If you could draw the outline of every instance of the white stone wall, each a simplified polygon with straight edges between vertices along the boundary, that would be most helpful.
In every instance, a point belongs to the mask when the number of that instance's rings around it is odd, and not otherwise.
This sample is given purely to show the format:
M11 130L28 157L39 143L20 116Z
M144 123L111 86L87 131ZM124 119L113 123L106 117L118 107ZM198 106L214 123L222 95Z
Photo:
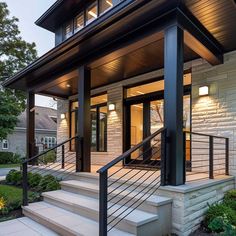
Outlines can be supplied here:
M212 66L203 60L199 60L193 63L192 70L192 131L196 132L228 137L230 141L230 174L236 176L236 154L235 150L236 146L236 52L232 52L224 55L224 64ZM199 97L198 92L199 86L209 85L209 96ZM217 168L224 167L223 161L218 161L218 165ZM224 156L219 154L216 158L223 158ZM204 153L203 149L195 152L199 152ZM219 149L223 146L219 144Z
M173 186L167 186L161 187L158 191L158 195L169 197L173 199L172 208L172 232L180 236L187 236L201 226L200 224L204 218L205 213L209 205L222 200L224 195L227 191L235 188L234 179L233 177L229 177L221 180L206 180L205 182L189 183L183 186L171 187Z

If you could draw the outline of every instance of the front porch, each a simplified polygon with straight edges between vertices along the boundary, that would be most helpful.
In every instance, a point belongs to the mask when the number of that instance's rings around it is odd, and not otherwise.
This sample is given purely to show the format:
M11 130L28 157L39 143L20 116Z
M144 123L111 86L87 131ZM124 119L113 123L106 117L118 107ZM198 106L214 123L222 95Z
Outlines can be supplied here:
M111 19L105 14L99 18L105 21L100 25L95 21L31 65L8 82L7 86L24 90L28 92L27 109L27 158L23 165L24 211L33 218L38 216L43 223L48 224L42 209L47 208L43 202L40 217L32 206L28 206L27 189L27 173L31 171L43 174L50 173L71 182L61 182L65 191L69 185L70 192L79 194L72 199L84 199L84 195L90 198L86 210L95 214L87 214L83 207L83 201L78 203L77 217L79 221L81 215L93 220L97 235L105 236L113 229L119 234L125 232L129 235L143 235L150 222L152 232L148 235L156 236L155 229L159 228L160 222L171 222L170 208L172 209L172 232L186 235L198 226L203 217L204 210L198 211L199 207L207 208L207 202L213 203L223 198L223 192L234 187L234 178L228 175L235 174L235 146L236 134L235 109L236 100L235 71L236 50L233 38L228 40L213 34L214 28L210 30L195 15L193 4L185 4L181 1L138 1L123 1L126 6L117 13L115 8ZM39 159L43 154L35 155L34 131L35 127L34 97L37 93L54 97L58 102L58 144L54 149L57 156L55 162L42 165ZM158 214L159 196L167 197L166 204L168 215ZM74 234L78 233L79 227L71 229L61 221L60 228L54 218L53 227L67 231L73 230ZM54 203L48 194L45 198L52 205L61 203L64 199L57 199ZM74 202L70 199L63 207L72 211ZM51 206L46 211L61 214L61 210ZM234 30L228 22L224 27L234 35ZM147 219L137 219L133 211L140 215L147 215ZM221 6L217 15L223 15L227 11ZM202 87L208 87L207 91L203 95L198 91ZM232 2L225 2L229 12ZM167 230L161 233L169 233L171 229L167 226ZM214 8L216 1L208 4ZM153 196L152 207L148 206ZM111 212L110 207L119 209ZM68 176L76 181L67 180ZM75 215L68 214L72 219Z

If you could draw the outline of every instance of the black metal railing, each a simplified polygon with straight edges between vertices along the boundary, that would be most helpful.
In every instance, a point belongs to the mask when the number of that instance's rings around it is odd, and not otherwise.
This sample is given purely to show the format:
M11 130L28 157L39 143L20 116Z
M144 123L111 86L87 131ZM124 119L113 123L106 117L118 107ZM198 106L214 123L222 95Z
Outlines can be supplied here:
M65 141L57 145L50 149L23 161L22 163L23 187L23 204L24 206L28 205L28 172L37 173L43 176L49 174L59 179L63 179L73 172L77 172L81 169L79 165L82 153L82 140L78 135ZM76 148L75 152L70 152L69 145L73 140L76 144ZM49 153L53 154L54 158L46 157Z
M191 181L208 178L213 179L218 175L229 175L229 138L199 133L186 131L184 134L185 153L186 167L186 175L187 181Z
M99 200L99 236L107 236L107 233L119 224L130 214L137 208L141 206L148 198L156 192L160 185L164 185L167 180L166 167L166 129L162 128L151 135L138 144L133 147L97 171L99 174L99 187L100 191Z

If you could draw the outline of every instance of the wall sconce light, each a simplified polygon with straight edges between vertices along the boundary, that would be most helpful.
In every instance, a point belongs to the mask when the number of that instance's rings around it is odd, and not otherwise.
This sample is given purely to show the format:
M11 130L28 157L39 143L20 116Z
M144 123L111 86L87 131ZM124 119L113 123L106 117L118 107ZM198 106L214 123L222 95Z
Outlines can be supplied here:
M64 112L63 114L62 112L61 117L62 120L66 118L66 116Z
M116 107L114 103L112 103L108 105L108 110L111 111L115 111Z
M199 96L205 96L209 94L209 87L207 86L202 86L200 87L199 88Z

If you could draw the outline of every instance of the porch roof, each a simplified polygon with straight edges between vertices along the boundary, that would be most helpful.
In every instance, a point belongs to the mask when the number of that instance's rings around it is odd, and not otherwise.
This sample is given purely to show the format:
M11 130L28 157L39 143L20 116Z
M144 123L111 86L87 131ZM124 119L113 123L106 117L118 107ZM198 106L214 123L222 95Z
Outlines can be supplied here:
M174 0L152 1L148 2L143 0L137 1L126 1L127 5L121 9L115 8L103 15L79 32L47 53L30 65L5 82L3 86L66 98L69 96L77 93L77 89L78 67L83 64L88 64L92 71L91 81L93 88L108 84L114 82L156 69L163 68L163 46L164 42L163 31L173 19L179 18L181 25L185 30L186 47L185 48L185 61L196 59L199 55L207 59L214 64L221 62L221 57L223 53L236 50L236 29L233 24L236 22L236 12L235 1L224 0L220 1L208 0L186 0L182 1ZM56 6L59 9L64 1L57 1ZM189 30L191 34L196 33L197 41L188 34ZM71 4L79 1L69 1ZM195 42L195 48L190 48ZM185 21L191 21L190 25ZM66 86L69 82L70 88Z

